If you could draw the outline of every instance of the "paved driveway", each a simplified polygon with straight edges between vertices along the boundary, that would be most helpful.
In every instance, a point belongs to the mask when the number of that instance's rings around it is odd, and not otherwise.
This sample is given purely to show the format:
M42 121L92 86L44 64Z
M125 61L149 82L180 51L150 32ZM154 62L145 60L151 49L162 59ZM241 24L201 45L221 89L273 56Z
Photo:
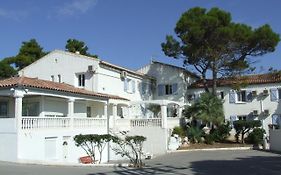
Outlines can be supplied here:
M263 152L250 150L245 151L221 151L189 152L173 153L150 160L145 163L149 166L142 169L136 169L117 167L81 167L59 166L51 166L33 165L17 164L2 162L0 162L0 175L104 175L108 174L127 175L131 174L136 175L166 174L189 175L260 175L281 175L281 155L277 154Z

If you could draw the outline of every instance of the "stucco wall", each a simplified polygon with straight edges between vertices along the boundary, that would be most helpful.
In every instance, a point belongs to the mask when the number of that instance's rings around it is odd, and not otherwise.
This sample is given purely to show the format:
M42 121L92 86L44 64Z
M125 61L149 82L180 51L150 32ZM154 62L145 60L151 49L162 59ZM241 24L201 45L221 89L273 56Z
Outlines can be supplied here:
M82 129L62 130L64 129L56 130L52 130L30 131L24 131L20 133L19 141L18 146L19 144L19 161L34 162L36 161L41 162L58 162L79 163L78 159L83 156L87 156L83 149L79 147L76 147L73 138L75 135L82 134L106 134L106 128L96 128L94 129ZM48 157L45 153L45 142L46 138L56 139L56 158L52 159L48 159ZM104 149L103 156L103 162L107 162L107 148ZM67 141L67 154L65 154L63 143L65 141ZM97 157L99 157L98 154L97 152ZM67 155L66 158L63 156Z
M78 86L77 80L76 73L86 73L85 79L85 89L92 90L96 90L94 85L95 81L95 75L91 73L87 72L89 65L98 66L98 60L89 58L87 57L81 58L81 55L60 51L54 51L49 54L30 65L19 72L19 74L24 76L37 78L45 80L51 80L51 76L54 75L55 81L58 82L58 75L61 75L62 82L76 86Z
M270 135L270 150L275 151L281 152L281 131L280 129L278 130L271 130L269 131Z
M170 100L185 103L187 102L185 97L186 97L187 88L191 83L195 81L196 80L182 70L174 67L169 66L156 63L153 63L146 66L139 70L139 71L148 75L156 78L157 82L153 96L153 99L160 100ZM176 94L168 95L158 96L158 88L157 88L159 84L173 84L175 83L179 84L178 85L178 89Z
M16 161L17 159L17 134L13 132L0 132L0 160L3 161ZM1 120L0 122L1 124ZM0 127L1 129L1 125Z

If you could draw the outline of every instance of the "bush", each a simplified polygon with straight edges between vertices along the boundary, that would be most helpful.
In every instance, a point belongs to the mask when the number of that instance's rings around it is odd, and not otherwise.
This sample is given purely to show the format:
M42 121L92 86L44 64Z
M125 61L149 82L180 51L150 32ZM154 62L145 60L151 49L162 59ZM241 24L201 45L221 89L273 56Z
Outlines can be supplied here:
M209 134L205 135L204 139L205 137L205 143L208 144L213 144L215 141L215 136L212 134Z
M233 125L236 131L235 138L236 136L236 141L239 142L239 137L241 134L241 140L243 144L244 142L244 138L245 134L249 133L250 130L261 126L261 121L257 120L237 120L239 121L235 121L234 120Z
M204 135L204 133L201 128L195 127L194 126L187 129L187 131L188 139L189 137L190 141L190 142L195 143L200 143L202 142L202 138Z
M185 137L186 136L186 132L185 129L179 126L177 126L173 128L172 135L175 134L179 135L181 137Z
M255 128L248 136L246 139L246 142L256 145L262 144L263 142L263 137L265 133L265 130L261 128Z
M214 141L218 142L222 142L226 140L229 137L230 133L231 130L230 125L228 122L227 124L225 124L218 126L218 127L211 130L210 133L213 137Z

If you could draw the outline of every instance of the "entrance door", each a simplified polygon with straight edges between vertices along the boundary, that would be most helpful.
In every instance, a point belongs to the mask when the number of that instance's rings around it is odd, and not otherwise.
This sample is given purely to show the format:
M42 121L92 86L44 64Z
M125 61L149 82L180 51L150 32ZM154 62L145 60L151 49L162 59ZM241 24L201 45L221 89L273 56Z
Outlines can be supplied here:
M45 140L45 158L48 160L53 160L57 158L57 137L46 137Z

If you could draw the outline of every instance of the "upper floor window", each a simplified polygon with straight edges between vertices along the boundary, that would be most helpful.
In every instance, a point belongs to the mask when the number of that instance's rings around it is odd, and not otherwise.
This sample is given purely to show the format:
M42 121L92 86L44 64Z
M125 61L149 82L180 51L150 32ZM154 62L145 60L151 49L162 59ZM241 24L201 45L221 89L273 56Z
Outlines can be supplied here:
M125 78L124 81L124 91L130 93L135 93L136 84L135 80L129 79L130 78Z
M78 86L81 87L85 87L85 74L79 74L77 75L78 81Z
M246 98L246 91L244 90L240 91L238 91L237 94L237 101L240 102L246 102L247 101Z
M178 84L176 83L174 84L159 84L158 87L158 96L168 95L177 94L178 88Z
M142 82L141 86L142 84L142 95L147 95L145 94L150 95L151 95L151 85L148 83L146 83Z
M6 101L0 101L0 118L5 117L9 116L8 115L8 102Z
M229 103L233 103L246 102L251 102L253 98L252 91L248 90L233 91L233 90L229 92Z
M281 99L281 88L273 88L271 89L270 90L270 97L271 101L277 101Z

